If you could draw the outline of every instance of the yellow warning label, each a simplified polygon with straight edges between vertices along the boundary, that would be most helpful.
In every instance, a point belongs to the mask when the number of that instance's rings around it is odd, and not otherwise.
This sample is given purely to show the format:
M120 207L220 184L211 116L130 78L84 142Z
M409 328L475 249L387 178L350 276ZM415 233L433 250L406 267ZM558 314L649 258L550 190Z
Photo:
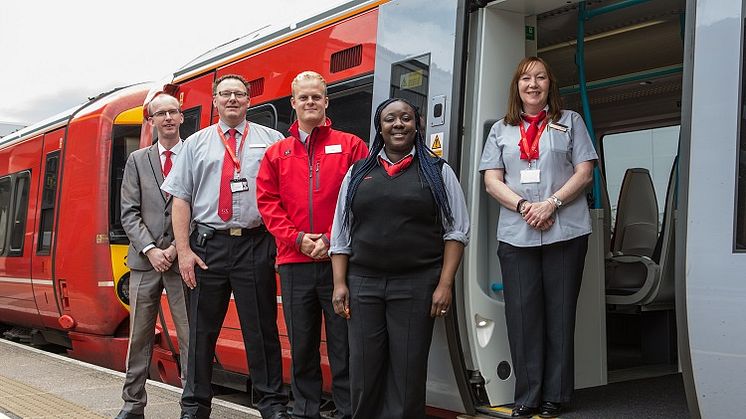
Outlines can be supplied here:
M440 133L435 133L431 134L430 143L430 147L437 156L442 157L443 155L443 147L442 143L443 133L439 132Z

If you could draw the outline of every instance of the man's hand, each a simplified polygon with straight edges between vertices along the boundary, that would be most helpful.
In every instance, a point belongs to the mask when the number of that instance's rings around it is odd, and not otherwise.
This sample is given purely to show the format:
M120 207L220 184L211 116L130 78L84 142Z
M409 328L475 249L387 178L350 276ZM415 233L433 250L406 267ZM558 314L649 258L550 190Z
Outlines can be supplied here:
M178 256L179 264L179 269L183 280L190 289L194 289L196 286L196 278L194 270L194 265L197 264L204 270L208 269L207 265L189 248L180 249Z
M315 246L310 256L315 259L324 259L328 258L328 247L324 239L320 237L320 238L315 241Z
M310 234L312 233L306 233L303 237L300 247L300 251L307 256L314 257L312 254L316 248L317 241L321 241L323 245L323 241L321 238L322 234L316 233Z
M174 245L173 244L168 247L168 248L164 250L164 254L167 260L172 263L176 260L177 255L177 251Z
M172 261L168 259L164 251L156 247L153 247L147 251L145 255L148 257L150 263L157 272L165 272L171 267Z

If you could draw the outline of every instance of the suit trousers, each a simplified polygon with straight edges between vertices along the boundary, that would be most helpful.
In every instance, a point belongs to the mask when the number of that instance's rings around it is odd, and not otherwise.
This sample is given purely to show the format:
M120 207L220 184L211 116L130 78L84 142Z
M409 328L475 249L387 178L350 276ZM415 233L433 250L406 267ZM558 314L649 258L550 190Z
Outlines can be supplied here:
M130 331L126 367L126 375L122 393L122 397L125 403L122 410L136 414L142 414L147 402L145 384L148 377L154 341L154 330L163 291L165 287L172 318L175 325L179 349L182 385L186 375L188 355L188 326L185 299L184 283L179 275L171 270L161 273L154 270L144 271L132 270L130 274L129 290L130 294Z
M353 273L347 274L350 299L349 339L350 345L350 376L352 399L353 419L424 419L428 359L434 324L434 320L430 315L433 293L439 281L441 267L403 274L360 275Z
M517 247L499 241L498 252L503 278L507 328L515 378L515 403L537 408L542 401L569 403L574 387L574 335L577 301L581 284L588 240L586 235L565 241L536 247Z
M320 364L321 323L323 314L326 338L327 353L332 375L333 398L337 411L337 418L351 419L349 371L349 354L347 320L335 314L332 304L333 280L331 261L320 262L284 264L279 266L283 311L291 345L292 357L292 370L293 414L295 418L319 419L322 388L322 374Z
M282 362L277 323L277 301L274 265L276 249L274 240L263 227L241 236L233 236L217 233L202 247L198 246L193 233L190 239L191 248L208 265L208 271L195 266L197 284L190 294L189 321L189 361L187 378L182 397L182 411L193 414L198 418L208 418L211 411L211 401L213 394L211 384L215 346L233 293L242 333L253 390L259 395L257 406L263 417L268 417L278 411L284 411L287 399L282 382Z

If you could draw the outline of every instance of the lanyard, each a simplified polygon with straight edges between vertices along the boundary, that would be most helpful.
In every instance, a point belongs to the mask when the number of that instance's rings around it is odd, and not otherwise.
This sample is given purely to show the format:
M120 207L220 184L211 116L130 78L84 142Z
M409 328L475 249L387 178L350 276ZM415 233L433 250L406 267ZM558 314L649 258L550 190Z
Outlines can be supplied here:
M533 159L538 159L538 147L540 138L543 132L548 124L548 120L546 117L538 128L538 130L530 146L526 137L526 130L523 121L520 121L519 126L521 137L519 145L521 150L526 157L529 162Z
M220 138L226 150L229 154L233 162L235 169L236 173L240 173L241 169L241 163L239 159L234 151L234 147L229 145L221 129L219 124L216 124L216 128ZM248 133L249 128L249 124L246 123L241 139L240 143L238 147L238 155L240 155Z

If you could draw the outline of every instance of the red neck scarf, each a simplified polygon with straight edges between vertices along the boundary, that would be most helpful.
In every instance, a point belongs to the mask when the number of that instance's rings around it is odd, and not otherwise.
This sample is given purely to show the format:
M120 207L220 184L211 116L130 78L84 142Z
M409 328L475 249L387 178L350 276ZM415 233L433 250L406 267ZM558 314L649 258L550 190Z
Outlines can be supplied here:
M380 156L378 156L379 162L384 169L390 177L392 177L408 168L411 164L413 160L413 155L410 154L399 161L395 163L390 163Z
M520 125L521 139L519 140L520 158L524 160L534 160L539 158L539 140L542 133L546 126L544 122L547 113L543 109L537 116L533 117L523 114L521 118L530 124L526 131L521 121Z

